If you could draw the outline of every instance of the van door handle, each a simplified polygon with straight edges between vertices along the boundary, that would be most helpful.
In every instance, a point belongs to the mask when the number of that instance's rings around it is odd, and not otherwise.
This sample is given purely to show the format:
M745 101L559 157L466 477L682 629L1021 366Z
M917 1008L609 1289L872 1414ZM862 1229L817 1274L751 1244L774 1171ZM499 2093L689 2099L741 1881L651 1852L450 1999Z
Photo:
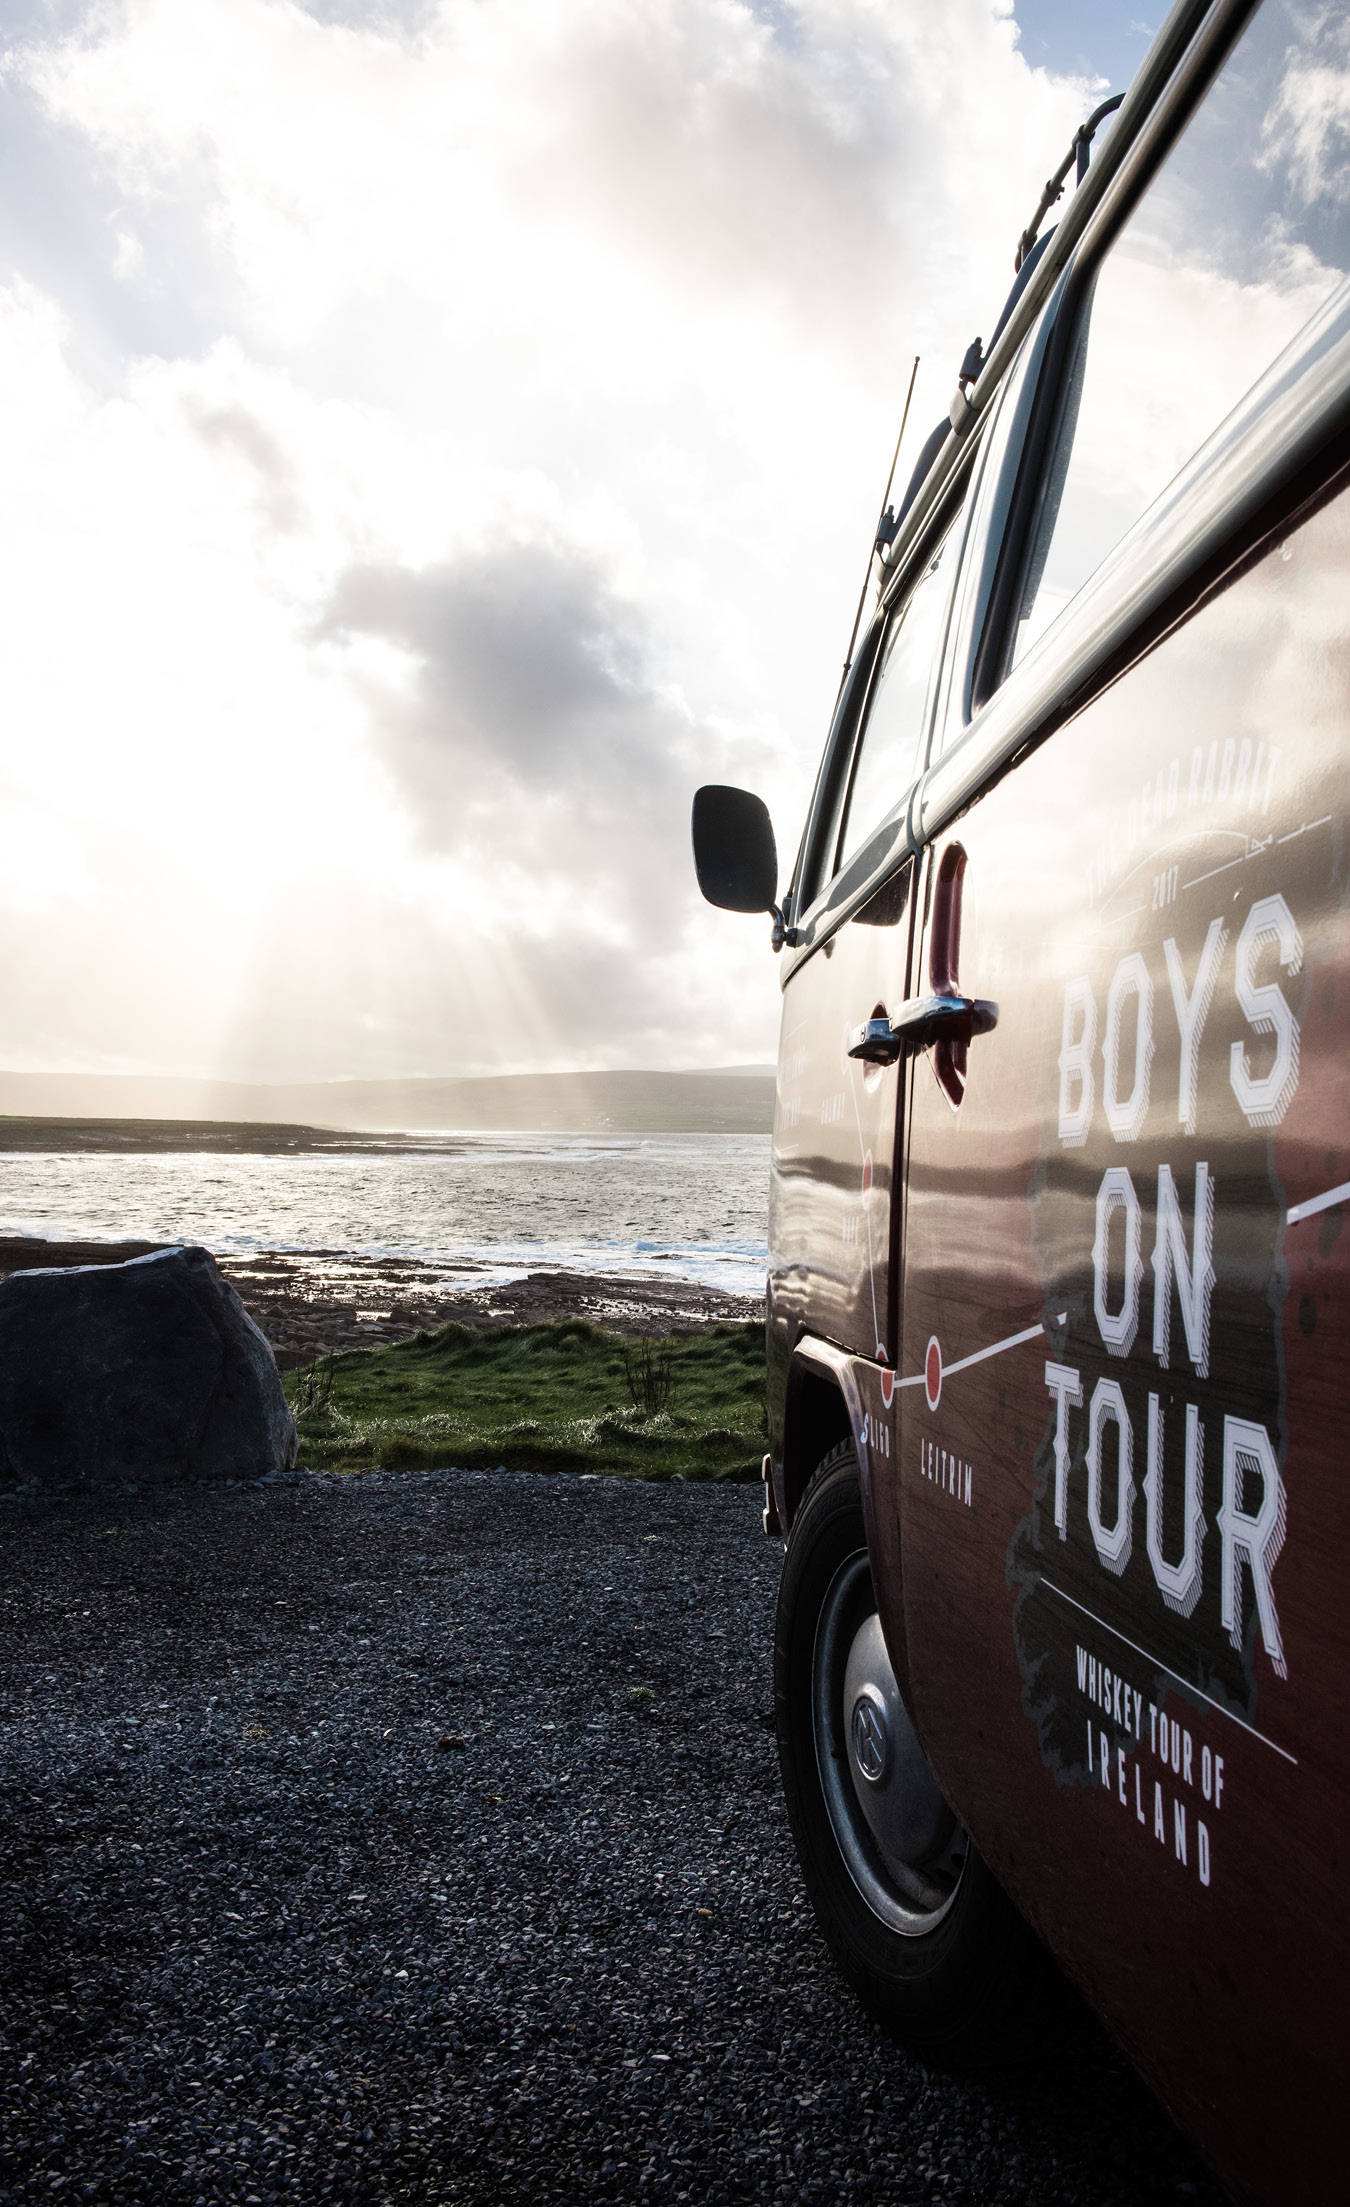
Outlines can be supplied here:
M895 1063L905 1050L919 1051L942 1039L967 1042L974 1036L990 1032L998 1024L998 1004L954 994L931 994L907 999L893 1018L872 1017L852 1031L847 1056L877 1065Z

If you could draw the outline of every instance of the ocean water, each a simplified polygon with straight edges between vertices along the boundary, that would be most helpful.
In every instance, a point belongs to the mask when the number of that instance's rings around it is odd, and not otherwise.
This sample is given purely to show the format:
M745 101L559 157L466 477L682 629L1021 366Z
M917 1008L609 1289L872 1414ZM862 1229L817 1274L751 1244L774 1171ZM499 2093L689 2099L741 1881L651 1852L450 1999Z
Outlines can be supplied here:
M671 1275L750 1295L764 1292L770 1143L768 1135L653 1135L649 1136L458 1136L451 1154L275 1156L140 1153L7 1155L0 1158L0 1233L57 1239L191 1241L222 1254L276 1250L405 1255L430 1263L448 1285L504 1284L542 1267L596 1273Z

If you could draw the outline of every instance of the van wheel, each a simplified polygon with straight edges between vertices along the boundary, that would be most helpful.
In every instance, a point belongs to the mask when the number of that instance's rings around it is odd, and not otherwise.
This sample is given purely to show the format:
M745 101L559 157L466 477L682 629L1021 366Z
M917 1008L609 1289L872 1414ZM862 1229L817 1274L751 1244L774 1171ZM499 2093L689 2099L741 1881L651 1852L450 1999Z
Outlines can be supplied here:
M1051 1964L947 1808L911 1725L882 1638L866 1546L856 1453L849 1441L835 1448L818 1467L793 1523L779 1589L775 1645L775 1705L780 1761L791 1827L810 1901L834 1960L870 2012L902 2043L925 2059L975 2067L1009 2059L1025 2044L1030 2009L1042 2005L1052 1977Z

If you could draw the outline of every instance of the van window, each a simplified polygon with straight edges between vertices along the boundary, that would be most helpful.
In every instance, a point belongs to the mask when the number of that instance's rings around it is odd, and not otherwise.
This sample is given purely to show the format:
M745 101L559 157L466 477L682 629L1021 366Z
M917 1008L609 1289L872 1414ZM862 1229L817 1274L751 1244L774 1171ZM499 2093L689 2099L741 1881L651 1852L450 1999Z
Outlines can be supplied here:
M841 868L910 789L920 765L934 657L940 636L949 563L944 556L953 536L950 530L933 554L901 607L892 615L881 645L853 767L837 863Z
M1350 23L1343 8L1265 0L1132 217L1108 251L1080 303L1014 613L1005 667L1017 663L1114 547L1350 271Z
M860 641L838 699L817 780L793 894L793 915L799 917L813 905L833 878L840 824L847 795L855 732L865 701L871 669L879 640L880 616L873 619Z

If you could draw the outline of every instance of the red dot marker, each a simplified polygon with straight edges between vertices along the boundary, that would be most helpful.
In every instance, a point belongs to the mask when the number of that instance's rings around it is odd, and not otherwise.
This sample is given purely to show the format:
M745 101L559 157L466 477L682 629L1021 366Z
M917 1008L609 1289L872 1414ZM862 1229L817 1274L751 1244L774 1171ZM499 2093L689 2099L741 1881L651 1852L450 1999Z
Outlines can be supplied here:
M926 1397L930 1411L935 1411L939 1403L943 1376L940 1346L936 1336L930 1337L925 1358L924 1380Z

